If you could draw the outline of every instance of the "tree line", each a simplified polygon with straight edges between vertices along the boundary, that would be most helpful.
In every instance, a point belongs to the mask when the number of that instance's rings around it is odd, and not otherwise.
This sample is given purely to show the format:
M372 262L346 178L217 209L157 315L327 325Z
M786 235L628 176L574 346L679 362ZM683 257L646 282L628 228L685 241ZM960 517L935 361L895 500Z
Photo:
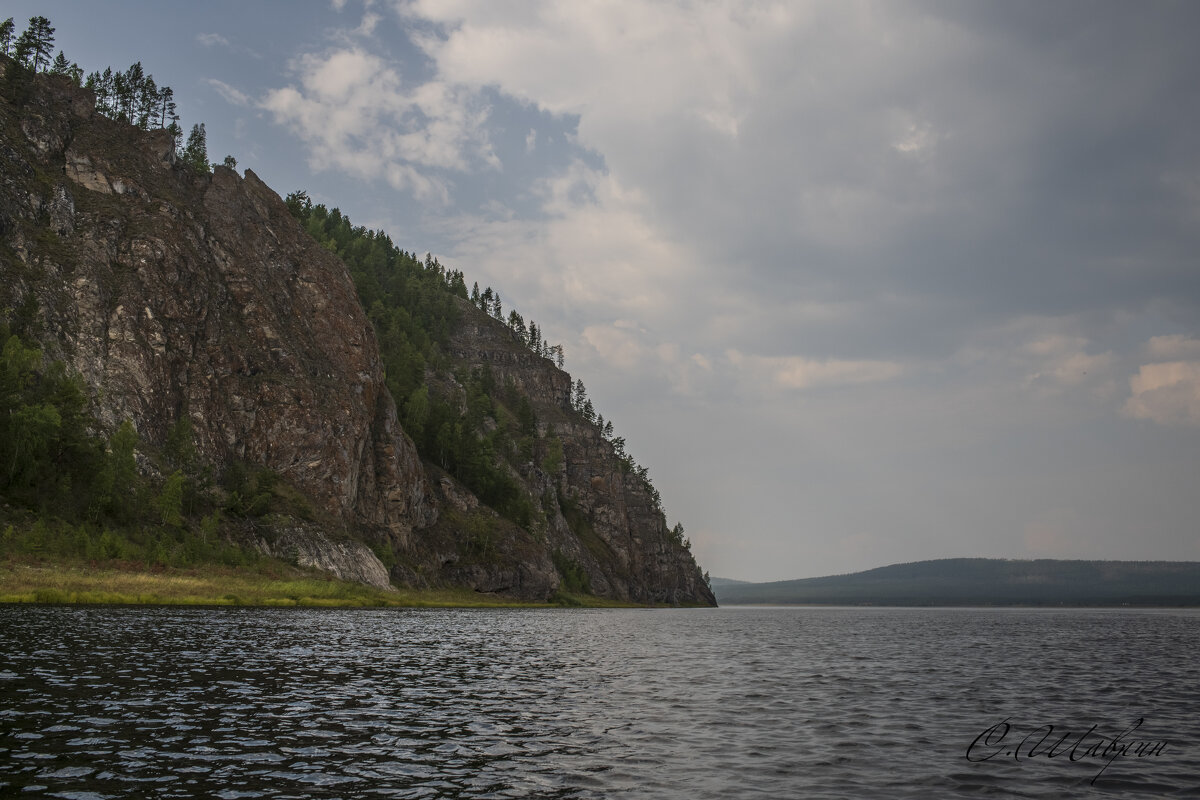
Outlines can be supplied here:
M532 319L527 327L523 316L514 309L510 310L506 321L503 312L503 305L499 292L488 286L481 293L478 282L474 282L470 298L471 302L487 314L500 321L505 322L519 340L538 356L549 359L560 369L564 368L565 359L563 346L559 344L551 345L542 338L542 331Z
M102 71L93 71L85 76L82 67L67 58L62 50L52 59L55 29L45 16L33 16L25 31L14 38L15 26L12 16L0 24L0 52L12 59L14 64L33 73L46 72L67 77L76 84L94 93L97 112L111 119L122 121L145 130L154 128L167 130L171 133L179 159L199 173L211 172L207 152L206 131L203 123L194 124L185 144L173 88L169 86L158 86L152 74L147 73L139 60L123 71L107 67ZM236 161L230 156L226 156L225 166L236 167Z
M526 325L523 315L511 308L506 321L503 312L503 305L500 293L489 286L480 291L478 282L474 282L470 296L471 302L489 316L506 323L518 341L526 346L535 354L550 361L563 370L565 362L564 349L561 344L551 345L543 339L542 332L533 320ZM638 464L625 450L625 438L614 436L613 423L597 412L581 379L577 379L572 385L570 400L571 409L597 428L601 436L612 445L625 473L634 475L640 480L657 509L662 510L661 495L653 484L646 468Z

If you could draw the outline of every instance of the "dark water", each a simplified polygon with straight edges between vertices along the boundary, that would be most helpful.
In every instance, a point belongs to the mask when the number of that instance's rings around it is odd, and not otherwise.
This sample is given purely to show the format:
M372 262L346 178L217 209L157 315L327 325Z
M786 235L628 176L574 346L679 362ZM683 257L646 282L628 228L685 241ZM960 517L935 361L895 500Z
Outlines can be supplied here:
M494 797L599 798L880 797L1200 797L1200 615L1194 612L845 609L595 610L214 610L0 607L0 796L83 798L136 797ZM1115 737L1140 718L1144 723L1121 740L1127 749L1105 769L1098 736ZM1008 718L1008 734L980 740L968 761L968 748L982 732Z

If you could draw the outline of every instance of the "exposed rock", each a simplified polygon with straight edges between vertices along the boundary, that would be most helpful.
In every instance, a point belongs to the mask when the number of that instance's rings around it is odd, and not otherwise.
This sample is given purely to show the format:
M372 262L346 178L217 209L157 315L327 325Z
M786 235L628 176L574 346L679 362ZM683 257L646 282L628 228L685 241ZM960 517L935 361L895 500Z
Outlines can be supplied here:
M400 424L385 382L376 339L344 263L307 236L279 197L248 169L243 177L223 166L204 176L176 162L169 133L141 131L93 112L94 98L62 77L37 76L21 109L0 100L0 310L7 320L31 312L43 347L80 374L93 393L96 418L110 431L129 418L144 442L161 446L170 428L186 414L201 458L218 469L236 462L273 469L313 504L315 521L289 523L254 542L263 551L368 584L454 585L531 599L546 600L562 587L562 563L584 571L593 592L615 599L662 603L714 603L691 553L668 533L664 517L640 479L625 473L609 442L570 409L571 376L516 342L509 329L466 303L449 354L464 366L486 366L530 396L542 428L562 440L564 465L552 476L530 462L515 475L540 511L528 530L501 518L450 476L423 462ZM391 575L369 545L397 557Z
M371 549L361 542L353 539L333 540L317 526L290 520L277 523L270 537L255 537L254 544L262 553L305 567L316 568L330 573L343 580L358 582L386 590L393 589L387 569Z
M91 106L70 99L88 94L61 80L37 80L32 99L19 117L3 105L5 130L20 129L21 140L8 136L0 161L0 216L6 219L5 241L16 260L4 264L7 308L19 308L28 292L35 294L47 345L84 377L99 399L97 414L110 430L128 417L145 440L159 443L182 414L190 417L201 456L219 468L236 460L271 468L299 488L343 528L388 544L408 545L412 530L437 520L417 451L398 425L371 328L344 265L300 230L281 200L249 170L244 179L223 166L207 177L173 165L165 132L147 132L79 110ZM48 220L49 238L36 232L40 219Z
M489 367L499 385L510 382L530 397L544 434L551 431L562 443L564 457L561 472L552 476L530 463L520 476L531 498L560 498L547 511L547 548L584 568L594 594L627 601L667 604L715 604L715 599L691 553L671 536L663 513L640 478L625 472L623 464L597 427L570 409L572 377L519 342L508 327L464 301L462 322L451 341L450 354L469 367Z

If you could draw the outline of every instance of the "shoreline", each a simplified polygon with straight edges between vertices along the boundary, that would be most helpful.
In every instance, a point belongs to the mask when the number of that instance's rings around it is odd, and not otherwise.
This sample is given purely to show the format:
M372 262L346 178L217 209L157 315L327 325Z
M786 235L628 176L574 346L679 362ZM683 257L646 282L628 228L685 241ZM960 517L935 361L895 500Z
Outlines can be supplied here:
M323 608L550 608L578 607L595 608L646 608L653 607L589 596L559 593L559 602L536 602L509 596L481 593L468 588L421 589L396 588L388 591L369 586L342 581L327 575L294 569L287 575L214 566L185 569L123 569L115 565L53 564L0 561L0 605L62 605Z

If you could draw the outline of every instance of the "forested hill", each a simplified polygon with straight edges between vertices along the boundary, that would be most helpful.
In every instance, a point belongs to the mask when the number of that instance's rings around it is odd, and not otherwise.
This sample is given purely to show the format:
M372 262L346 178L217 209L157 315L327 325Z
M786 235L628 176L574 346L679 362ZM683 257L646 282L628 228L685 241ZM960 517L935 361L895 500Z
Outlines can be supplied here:
M776 582L727 584L714 579L713 584L718 601L723 604L787 605L792 604L912 606L1097 606L1120 605L1147 606L1200 606L1200 562L959 559L944 559L893 565L852 574Z
M296 192L285 200L232 158L209 165L201 131L181 150L178 126L163 127L162 93L138 78L147 106L141 113L102 94L110 79L69 65L55 72L46 59L54 29L39 16L14 47L0 34L0 340L0 556L176 567L214 559L235 563L267 555L377 586L454 587L533 600L591 595L615 601L686 604L715 602L680 525L668 526L658 490L565 368L562 347L546 343L537 324L502 306L498 291L467 286L463 273L398 248L384 232L367 230Z
M312 238L346 263L378 339L388 387L403 425L431 470L442 476L444 518L428 534L460 540L467 529L466 564L402 559L397 569L413 568L414 576L436 571L451 581L509 582L515 566L495 569L477 564L480 549L494 560L520 561L547 552L566 589L622 599L661 602L712 602L710 590L692 557L682 525L667 526L660 496L646 469L633 459L611 421L595 410L582 380L566 373L563 346L546 342L537 323L504 306L498 290L467 286L463 272L398 248L386 233L356 226L338 209L312 203L302 190L287 196L286 206ZM460 504L449 480L465 488L503 519L490 521Z

